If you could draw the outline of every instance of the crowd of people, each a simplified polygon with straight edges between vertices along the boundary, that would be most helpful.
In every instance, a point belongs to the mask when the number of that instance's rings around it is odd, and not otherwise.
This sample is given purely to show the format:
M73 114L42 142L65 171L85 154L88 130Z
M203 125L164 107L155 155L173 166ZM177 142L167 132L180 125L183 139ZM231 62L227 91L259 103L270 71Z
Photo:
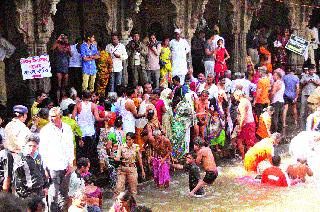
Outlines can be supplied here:
M216 26L213 31L206 32L203 42L203 54L202 70L197 69L197 74L188 66L187 59L190 48L188 41L181 37L180 29L174 30L175 36L171 41L166 36L161 43L157 41L156 35L152 34L141 41L138 33L132 33L132 38L126 46L120 43L117 34L111 34L112 41L106 47L96 42L94 35L89 35L70 46L66 35L62 34L52 46L52 65L56 78L56 92L53 99L42 91L38 91L31 109L19 104L13 107L13 119L4 125L7 116L1 114L1 135L3 146L1 151L2 181L2 191L11 192L22 199L44 198L50 211L101 211L102 203L102 187L111 189L117 199L110 211L149 211L144 207L137 206L133 196L138 195L138 183L153 179L157 189L170 188L170 179L175 169L182 169L189 172L189 197L205 195L203 187L212 184L219 175L214 158L235 157L243 158L245 170L259 173L262 182L281 186L290 184L285 175L278 167L281 160L279 156L274 154L274 146L279 143L288 126L287 111L292 107L294 125L312 131L319 130L319 93L320 80L313 63L306 67L301 75L281 59L272 59L264 42L256 43L260 48L257 58L251 58L253 50L249 51L247 73L233 72L228 69L226 61L230 58L223 39L219 34L219 30ZM298 157L298 164L289 165L287 172L291 179L304 182L306 174L312 175L312 171L308 168L306 158ZM124 61L128 62L128 77L124 70ZM301 99L300 118L298 114L297 102ZM204 179L200 175L200 164L205 172ZM251 60L258 60L254 65Z

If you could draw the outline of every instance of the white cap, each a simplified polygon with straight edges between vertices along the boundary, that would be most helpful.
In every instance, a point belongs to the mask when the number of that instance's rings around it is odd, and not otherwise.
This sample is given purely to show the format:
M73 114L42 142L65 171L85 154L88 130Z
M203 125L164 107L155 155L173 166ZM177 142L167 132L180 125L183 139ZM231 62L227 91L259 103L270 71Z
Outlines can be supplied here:
M177 28L177 29L174 30L174 33L176 33L180 34L181 32L181 30Z

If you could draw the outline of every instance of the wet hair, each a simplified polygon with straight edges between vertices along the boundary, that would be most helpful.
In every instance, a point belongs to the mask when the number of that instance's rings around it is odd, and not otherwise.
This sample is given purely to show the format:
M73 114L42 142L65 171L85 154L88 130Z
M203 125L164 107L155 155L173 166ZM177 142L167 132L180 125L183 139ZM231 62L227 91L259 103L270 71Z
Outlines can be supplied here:
M172 79L172 81L176 81L180 83L180 77L176 75L176 77L175 75Z
M88 158L82 157L77 160L77 164L76 164L78 169L82 168L83 167L87 167L90 162L90 160Z
M122 118L123 117L119 116L117 117L116 117L115 121L114 126L117 128L121 127L123 125Z
M27 204L22 200L10 193L5 192L1 192L0 195L0 212L19 212L23 212L27 211Z
M134 212L152 212L151 208L144 206L138 206L134 208L133 211Z
M27 211L33 212L37 212L38 210L39 203L40 205L41 203L42 207L45 207L45 203L43 202L42 197L35 195L33 195L27 199L27 205L29 210Z
M281 161L281 157L278 155L276 155L272 157L272 164L275 166L280 166Z
M126 135L127 138L128 136L132 139L136 138L135 137L135 133L131 132L128 132Z
M147 115L147 119L150 120L154 117L155 111L151 109L152 110L148 110Z
M128 208L131 208L136 205L136 201L133 196L129 191L124 191L126 192L122 192L118 195L118 199L121 201L123 201L127 202Z
M214 33L212 31L208 31L206 35L206 36L207 41L209 39L213 36L214 36Z

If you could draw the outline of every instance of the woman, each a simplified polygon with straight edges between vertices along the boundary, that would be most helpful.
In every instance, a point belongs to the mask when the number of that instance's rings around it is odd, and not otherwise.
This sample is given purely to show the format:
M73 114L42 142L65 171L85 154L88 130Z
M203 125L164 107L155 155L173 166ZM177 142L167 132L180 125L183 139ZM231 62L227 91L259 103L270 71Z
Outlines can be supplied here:
M70 45L68 42L68 38L65 34L61 34L58 38L53 45L51 49L53 51L53 55L54 61L53 66L56 74L57 82L57 91L56 95L57 99L57 102L60 102L61 98L61 92L68 87L68 79L69 63L69 59L71 56L71 50Z
M166 88L161 92L160 97L160 99L162 99L164 103L166 110L162 117L162 128L167 138L171 138L172 134L172 129L171 125L173 117L173 113L171 105L171 101L173 94L171 89L167 88Z
M258 126L256 133L258 141L263 139L271 136L271 118L274 111L274 109L272 106L268 106L268 107L264 109L264 113L260 115L259 119Z
M119 161L122 163L121 164L117 171L117 182L116 187L114 193L116 195L120 194L119 193L124 191L126 183L130 184L129 185L130 191L133 195L137 194L138 174L136 165L136 161L138 160L140 168L141 168L142 178L145 178L145 174L140 153L139 146L136 144L134 144L134 133L130 132L129 131L126 135L126 145L123 145L119 147L118 153L115 159L115 161Z
M173 150L172 155L175 159L181 159L183 158L185 154L189 152L190 132L190 128L193 122L194 118L194 111L192 105L188 102L186 98L183 99L183 100L178 103L175 109L175 115L173 119L172 126L172 139L171 137L172 146Z
M170 51L169 44L170 40L169 37L165 37L161 45L160 60L160 86L167 88L170 83L171 85L172 75L171 54L171 49Z
M207 116L208 121L207 125L205 129L205 136L206 140L210 142L211 146L215 146L216 151L220 152L221 151L219 147L219 145L223 147L225 142L226 136L224 128L225 128L225 123L223 119L221 118L223 117L220 108L214 98L210 102L208 117Z
M101 44L99 44L98 47L100 57L97 61L97 66L98 70L97 74L96 91L101 98L101 96L105 97L106 91L107 86L109 81L110 75L112 73L113 67L112 59L109 53L104 50Z
M215 67L214 69L216 74L215 79L217 85L219 80L219 79L222 75L223 77L226 70L227 70L226 59L227 61L230 57L227 51L223 46L223 40L221 39L219 39L217 43L218 44L218 48L215 51L215 58L216 62L215 63Z
M113 206L110 208L109 212L133 212L134 210L137 206L136 202L134 198L130 192L126 191L125 192L121 192L117 198L117 199Z
M84 191L83 191L86 196L87 208L88 212L98 212L102 211L102 190L94 184L95 179L94 178L90 173L87 173L82 176L85 182L85 186Z
M152 163L154 180L157 187L160 188L165 187L165 188L169 187L170 179L170 163L169 165L172 148L170 141L167 138L163 136L161 130L157 129L153 131L153 135L155 140L156 145L154 147L154 153Z

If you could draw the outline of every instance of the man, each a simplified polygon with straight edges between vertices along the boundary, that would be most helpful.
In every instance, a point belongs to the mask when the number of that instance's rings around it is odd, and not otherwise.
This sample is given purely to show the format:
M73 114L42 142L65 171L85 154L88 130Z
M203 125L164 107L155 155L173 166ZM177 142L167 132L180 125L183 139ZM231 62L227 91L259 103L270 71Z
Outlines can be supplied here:
M273 166L264 170L262 174L261 183L270 185L284 187L288 187L290 183L289 182L287 175L279 168L281 161L281 157L277 155L272 157L272 164Z
M8 123L5 128L4 131L5 136L4 147L10 151L18 153L22 150L26 142L26 139L31 135L31 131L28 129L24 123L27 118L28 108L22 105L17 105L13 107L13 111L14 117L11 122Z
M277 132L281 133L282 131L283 124L282 121L282 113L284 101L285 84L284 83L282 80L282 76L280 72L275 72L273 75L274 83L270 94L271 98L271 104L274 108L274 112L272 115L272 120L271 131L273 132Z
M188 43L185 39L181 38L181 30L179 29L175 29L174 31L175 35L175 39L172 39L169 43L172 55L172 73L173 77L178 75L180 79L180 82L183 86L185 76L188 72L187 55L190 51L190 47Z
M0 32L0 87L1 85L0 94L0 103L4 105L8 104L7 103L6 83L5 78L5 66L4 59L6 58L10 58L13 53L14 53L15 49L15 47L3 37L2 36Z
M242 159L244 159L245 153L245 149L243 145L244 142L247 150L255 144L255 123L253 115L252 108L250 101L248 100L243 92L239 90L238 90L233 93L235 100L239 102L238 109L238 115L237 119L239 124L237 142L238 148L241 154Z
M305 72L307 73L303 75L300 82L301 84L301 99L300 118L302 128L306 124L304 123L306 119L306 118L310 113L309 108L308 110L307 100L308 98L316 88L316 87L320 85L320 80L318 75L316 74L315 65L311 64L313 65L310 65L308 71Z
M305 179L307 175L309 176L313 176L313 172L309 167L306 158L298 158L297 161L297 163L289 165L286 172L291 180L297 180L303 182L307 181Z
M100 58L100 57L96 44L94 35L86 35L86 36L82 45L81 46L80 50L82 59L82 70L83 74L82 91L89 89L92 93L94 90L95 81L97 70L95 60Z
M85 187L85 183L83 177L82 179L82 175L88 173L90 166L90 162L88 158L86 158L82 157L77 160L77 169L71 173L70 177L70 181L68 191L68 197L72 199L73 198L74 198L76 193L79 191L84 189Z
M206 40L204 31L200 31L192 38L191 43L191 48L192 62L192 66L194 69L195 75L197 75L200 73L204 73L203 60L204 56L204 47Z
M31 117L32 117L37 114L38 114L38 113L41 108L38 108L38 104L39 106L45 98L46 99L48 97L46 93L42 90L37 90L35 94L36 100L33 104L31 108Z
M62 122L62 110L58 107L54 107L50 109L49 114L50 123L49 123L42 128L40 132L40 139L39 152L42 157L45 168L49 169L49 174L51 178L52 182L49 188L48 195L48 199L49 207L50 211L59 211L64 209L65 205L65 195L63 183L66 176L70 174L72 170L74 157L74 152L73 135L72 130L70 126Z
M147 81L147 74L145 69L146 61L147 49L145 45L140 41L140 36L137 32L133 32L132 35L132 40L128 43L126 47L128 54L128 66L131 71L131 76L133 80L133 86L142 85L146 83Z
M314 39L313 43L316 45L313 45L314 54L315 56L315 60L316 68L319 73L320 69L319 71L320 54L320 43L319 39L320 39L319 35L320 31L320 22L318 22L312 29Z
M69 62L69 87L73 87L75 88L77 92L81 92L81 83L82 79L81 75L82 71L82 58L80 52L80 48L82 43L82 39L81 38L77 38L74 44L70 46L71 52L71 56Z
M144 84L144 94L149 94L150 96L153 92L153 88L151 83L147 82L148 83Z
M111 36L112 42L106 46L106 51L111 55L113 64L113 70L111 74L110 87L110 92L115 92L115 87L121 85L122 74L123 66L123 61L127 59L128 57L125 46L119 42L119 38L117 34L112 34Z
M219 31L219 27L218 25L214 25L213 28L214 40L212 41L214 49L218 48L218 42L221 38L222 42L222 46L220 47L225 48L225 39L219 35L220 29Z
M128 88L126 92L127 96L127 100L126 98L124 105L124 108L121 115L122 116L123 126L123 131L126 133L130 132L135 133L135 124L136 118L140 118L145 117L145 114L138 114L137 109L134 103L133 98L136 98L137 94L136 95L136 90L133 88Z
M109 118L108 117L104 118L100 118L98 113L98 109L96 105L91 100L91 92L89 90L83 91L82 101L78 102L75 107L72 113L72 118L77 120L77 122L80 127L82 133L82 137L77 144L76 150L77 149L76 158L84 157L88 157L92 165L92 171L95 172L98 170L98 159L97 150L95 125L95 121L103 121Z
M154 88L158 88L159 86L160 74L160 70L159 57L161 50L161 44L156 40L156 36L155 34L151 34L150 38L150 42L148 44L147 64L147 71L148 81L151 82L152 82Z
M294 70L289 70L287 74L283 77L283 81L285 85L284 98L283 117L283 126L286 127L286 118L289 105L293 107L294 121L295 124L297 127L298 121L297 102L297 101L299 94L299 79L295 74Z
M196 160L196 164L200 166L201 162L206 173L204 178L198 182L197 186L190 192L189 191L189 196L194 196L196 192L204 186L206 185L210 185L214 182L218 175L218 173L214 157L211 150L206 143L200 142L195 142L194 147L194 149L197 154Z
M31 131L25 126L24 122L26 121L27 117L28 110L25 106L21 105L16 105L13 109L14 117L12 121L7 124L4 130L5 138L3 145L5 149L1 151L1 162L2 160L4 170L2 190L8 192L6 191L10 191L13 169L14 160L24 147L28 137L31 135Z
M49 182L45 174L45 170L42 163L41 157L38 153L39 138L35 136L30 136L27 141L26 145L23 152L19 154L19 155L15 160L14 170L14 174L15 190L18 196L25 199L34 195L43 198L47 196L48 192Z
M217 100L218 96L218 88L214 83L214 75L211 73L209 73L206 79L206 83L201 85L201 87L200 85L198 91L200 94L203 90L207 90L209 93L209 100L213 99L211 98L216 98Z
M267 69L264 67L259 67L258 70L261 76L257 83L256 96L253 103L255 108L255 112L258 118L262 114L264 109L267 108L270 103L269 94L270 88L271 90L271 85L269 77L267 75Z
M207 38L208 38L204 46L204 49L205 55L203 59L204 63L205 72L205 76L207 77L209 73L214 74L215 60L215 49L213 43L213 41L215 37L213 33L211 32L209 32Z

